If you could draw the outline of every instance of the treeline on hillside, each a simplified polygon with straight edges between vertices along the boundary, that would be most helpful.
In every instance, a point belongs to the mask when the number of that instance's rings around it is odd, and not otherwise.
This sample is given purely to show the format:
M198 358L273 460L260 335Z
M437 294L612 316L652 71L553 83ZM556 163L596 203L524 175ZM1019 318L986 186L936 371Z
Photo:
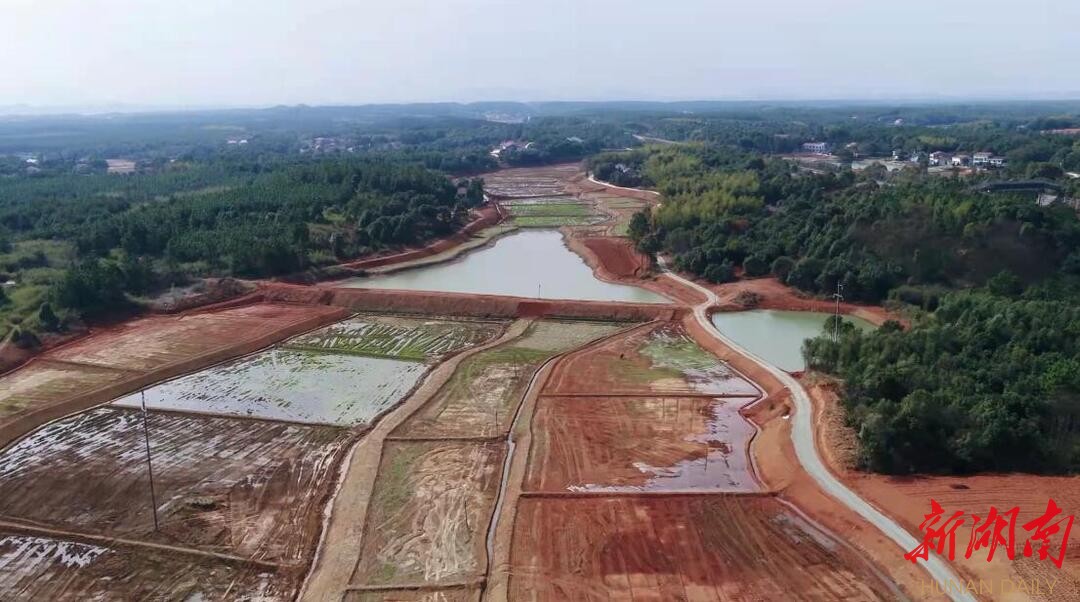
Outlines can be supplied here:
M1008 176L1062 178L1065 171L1080 172L1080 137L1051 133L1056 130L1080 127L1080 107L1073 103L1038 105L979 105L948 107L855 107L841 108L763 107L688 115L658 114L638 117L632 121L638 133L671 140L726 145L745 151L768 153L788 153L800 151L803 142L830 142L840 158L849 160L855 157L889 157L893 151L901 151L905 158L916 152L926 154L936 151L969 153L984 151L1004 156L1009 160Z
M842 282L846 300L902 302L913 315L910 331L891 324L871 334L846 330L838 343L827 337L812 340L804 350L810 367L842 377L847 418L858 434L862 466L889 473L1007 470L1066 472L1080 471L1080 303L1080 222L1071 206L1038 207L1033 196L973 193L972 181L902 172L882 181L863 173L814 174L794 172L789 164L728 148L682 145L601 156L593 160L593 168L632 172L665 195L658 211L635 215L629 231L644 251L672 253L677 267L717 282L733 279L740 271L749 277L771 273L792 286L812 293L829 294Z
M748 276L773 274L794 287L814 293L832 293L841 282L847 299L877 303L891 294L916 295L908 287L981 285L1004 270L1030 283L1059 271L1080 269L1080 226L1072 209L1063 206L1039 207L1030 196L974 193L968 180L902 175L882 186L869 175L797 173L788 162L720 147L684 145L602 155L591 163L597 174L609 169L636 173L642 182L664 193L664 204L658 211L635 219L631 232L643 250L671 252L678 268L717 282L731 280L740 269Z
M21 285L51 288L47 295L14 290L29 302L47 300L59 310L91 315L121 307L128 295L143 295L194 276L229 276L258 277L285 274L353 258L390 246L412 244L453 232L467 220L469 210L483 201L482 181L477 179L456 184L444 175L411 163L372 158L310 161L238 162L223 166L174 165L166 172L120 177L70 175L38 180L0 180L0 238L8 248L65 245L73 256L60 266L43 253L18 255L28 268L52 269L52 273L20 271L18 263L2 263L18 271L7 275ZM45 320L30 319L26 326L49 328Z
M907 332L891 324L869 335L847 328L837 343L830 335L808 341L804 349L810 367L836 374L844 380L843 402L860 443L860 463L867 469L890 473L961 473L981 471L1077 472L1080 468L1080 307L1070 301L1014 298L967 292L947 294L936 311L916 321Z

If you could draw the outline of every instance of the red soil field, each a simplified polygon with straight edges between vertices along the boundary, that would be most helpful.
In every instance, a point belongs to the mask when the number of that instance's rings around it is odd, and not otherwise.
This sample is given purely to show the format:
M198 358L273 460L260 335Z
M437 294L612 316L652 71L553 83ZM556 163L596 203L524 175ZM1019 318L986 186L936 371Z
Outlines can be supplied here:
M719 601L738 600L894 600L896 595L863 560L772 497L752 495L710 495L591 499L557 499L523 498L519 503L515 528L509 599L514 601L669 600Z
M710 395L757 396L758 390L731 370L727 365L709 354L690 339L681 324L676 322L660 322L637 329L582 352L572 354L560 362L548 381L544 392L551 395L584 394L609 395L613 394L678 396L683 395Z
M147 371L195 356L235 345L239 341L252 339L309 319L315 316L331 314L334 309L319 305L308 306L269 304L255 304L216 312L208 312L179 316L158 316L131 321L101 331L45 354L52 359L139 371Z
M586 249L593 254L598 265L613 278L639 278L651 270L651 262L648 257L637 251L629 240L623 238L603 237L591 237L582 239L582 243Z
M749 463L748 446L755 429L738 412L739 408L754 399L582 397L541 397L533 418L529 470L524 489L528 491L563 492L568 491L621 492L642 491L755 491L759 489Z
M153 541L281 563L301 562L314 543L319 525L318 511L337 460L352 434L340 428L303 426L277 422L204 417L167 412L150 412L148 425L161 532L155 533L149 496L142 419L140 411L102 407L49 424L6 449L0 456L0 506L3 518L79 532Z

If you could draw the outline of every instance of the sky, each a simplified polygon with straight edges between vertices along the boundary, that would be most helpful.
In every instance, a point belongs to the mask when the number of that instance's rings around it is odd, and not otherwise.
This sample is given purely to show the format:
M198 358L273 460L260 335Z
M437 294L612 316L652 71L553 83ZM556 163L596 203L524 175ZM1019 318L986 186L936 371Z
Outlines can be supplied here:
M431 101L525 100L714 100L1080 98L1080 0L312 0L4 0L0 20L0 105L207 107Z

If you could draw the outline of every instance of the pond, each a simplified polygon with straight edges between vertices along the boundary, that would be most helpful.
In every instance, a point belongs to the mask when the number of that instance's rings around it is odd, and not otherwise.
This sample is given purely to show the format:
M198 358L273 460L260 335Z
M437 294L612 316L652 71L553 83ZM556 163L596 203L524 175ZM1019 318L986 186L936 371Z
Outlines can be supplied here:
M517 296L537 298L655 303L669 303L667 299L643 288L605 282L596 278L584 260L564 245L561 233L556 230L526 230L500 238L491 246L472 252L453 262L405 270L386 275L349 279L338 285L343 287L416 290Z
M712 315L712 321L717 329L740 345L779 368L791 372L805 370L805 365L801 352L803 340L820 335L825 324L831 314L815 312L770 310L752 310L740 312L722 312ZM844 315L843 320L865 331L873 330L875 326L866 320Z

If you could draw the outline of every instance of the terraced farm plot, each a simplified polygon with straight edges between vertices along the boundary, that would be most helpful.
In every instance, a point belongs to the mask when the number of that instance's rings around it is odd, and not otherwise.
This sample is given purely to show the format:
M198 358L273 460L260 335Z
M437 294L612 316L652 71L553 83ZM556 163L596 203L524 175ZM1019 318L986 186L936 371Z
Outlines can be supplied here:
M820 531L771 496L701 496L555 499L523 498L518 504L511 562L510 600L552 601L663 600L693 600L697 602L740 600L832 601L839 600L896 600L899 592L891 591L862 559Z
M420 584L427 586L475 580L483 576L486 570L485 537L501 479L505 443L445 442L408 442L394 441L384 448L365 527L363 551L352 581L354 585L397 585Z
M748 447L755 428L737 412L740 407L754 399L584 397L543 397L538 402L532 425L532 443L525 490L554 492L577 491L616 492L654 491L700 491L723 492L755 491L759 489L749 464Z
M13 602L107 600L213 600L224 599L274 601L292 599L299 584L295 576L263 569L246 569L226 562L177 553L164 553L141 548L107 547L57 539L0 532L0 599Z
M87 365L83 366L38 360L0 379L0 419L13 415L24 410L47 406L86 392L101 388L129 376L123 371Z
M618 337L584 353L575 354L561 362L552 375L545 390L546 394L649 394L674 396L690 394L703 395L758 396L758 391L752 384L740 377L723 362L696 344L678 323L669 322Z
M253 417L297 422L349 426L370 422L401 400L425 374L428 365L418 362L342 354L302 351L277 348L225 363L145 390L147 404L149 408ZM134 393L114 402L119 407L138 407L141 402L140 393Z
M565 226L579 226L594 225L603 222L605 218L601 216L562 216L554 215L550 216L538 215L532 215L528 216L513 217L513 223L518 226L522 227L551 228Z
M533 216L539 217L548 216L583 217L594 216L595 212L592 207L581 203L534 203L510 205L509 210L512 216L516 217Z
M509 171L485 175L484 184L485 191L491 194L507 197L525 197L556 196L564 194L564 186L562 181L557 177L532 174L525 175Z
M394 431L394 435L405 437L469 437L502 435L508 431L514 412L534 373L547 359L563 351L575 348L595 339L618 331L623 325L609 323L542 320L536 322L518 339L473 355L460 364L449 381L415 414Z
M240 341L253 340L288 326L338 313L341 309L327 306L257 304L237 308L178 317L154 317L131 321L50 352L49 358L138 371L145 371L236 345Z
M557 204L578 205L583 203L578 197L568 195L562 196L547 196L537 197L511 198L498 201L503 206L510 207L512 212L516 207L535 205L553 205Z
M143 425L141 412L106 406L46 425L5 450L0 457L0 503L4 516L71 530L137 539L143 538L276 562L296 562L308 554L318 532L320 503L331 484L330 474L350 435L345 429L151 412L148 418L150 442L161 532L155 535L150 507Z
M288 348L315 351L322 351L421 361L438 360L445 356L482 343L499 335L506 324L498 322L472 321L456 321L388 316L365 315L352 318L290 340L284 346Z

